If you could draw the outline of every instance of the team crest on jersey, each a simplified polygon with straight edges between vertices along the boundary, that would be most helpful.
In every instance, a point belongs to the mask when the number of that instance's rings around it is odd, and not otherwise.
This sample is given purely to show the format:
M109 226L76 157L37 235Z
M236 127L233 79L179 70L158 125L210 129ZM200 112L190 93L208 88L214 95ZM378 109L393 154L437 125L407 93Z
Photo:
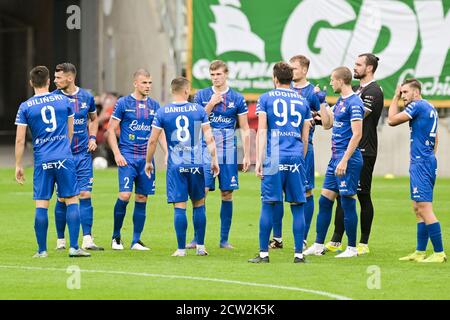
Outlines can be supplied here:
M82 102L81 107L81 109L83 109L87 108L87 104L84 102Z
M129 134L128 136L129 140L130 140L134 141L135 139L135 135L133 134Z
M230 102L227 107L230 108L235 108L234 102Z
M340 186L341 187L346 187L346 182L345 181L341 181Z
M156 114L154 110L152 109L149 110L149 115L154 116Z

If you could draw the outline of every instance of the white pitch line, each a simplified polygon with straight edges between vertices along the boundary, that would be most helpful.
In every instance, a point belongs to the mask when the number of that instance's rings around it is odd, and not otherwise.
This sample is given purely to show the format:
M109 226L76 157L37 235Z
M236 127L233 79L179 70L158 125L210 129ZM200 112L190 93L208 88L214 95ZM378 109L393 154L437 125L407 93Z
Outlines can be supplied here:
M81 272L92 273L116 274L127 275L147 277L165 278L204 281L234 284L248 286L261 287L293 291L298 291L312 294L319 295L338 300L353 300L348 297L327 292L296 287L274 285L232 280L212 278L196 277L192 276L174 275L155 274L147 273L142 273L119 271L97 270L88 270L80 269ZM25 266L0 265L0 268L9 269L39 270L48 271L60 271L67 272L67 269L59 268L30 267Z

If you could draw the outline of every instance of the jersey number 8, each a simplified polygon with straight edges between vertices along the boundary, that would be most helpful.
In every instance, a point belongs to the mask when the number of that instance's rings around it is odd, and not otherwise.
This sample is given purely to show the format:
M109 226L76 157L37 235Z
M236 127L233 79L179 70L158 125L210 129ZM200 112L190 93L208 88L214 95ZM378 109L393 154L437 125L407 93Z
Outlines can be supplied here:
M175 123L177 128L176 134L177 136L177 140L181 142L184 142L188 141L190 137L190 133L188 128L189 126L189 120L186 116L182 115L179 115L176 119ZM184 125L181 124L181 120L183 120L184 124Z

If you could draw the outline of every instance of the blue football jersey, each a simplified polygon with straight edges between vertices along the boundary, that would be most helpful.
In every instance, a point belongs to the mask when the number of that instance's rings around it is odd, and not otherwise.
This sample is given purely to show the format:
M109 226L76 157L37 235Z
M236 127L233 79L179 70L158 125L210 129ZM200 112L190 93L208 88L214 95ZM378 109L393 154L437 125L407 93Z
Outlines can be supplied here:
M332 132L332 151L333 155L339 154L345 152L351 139L353 134L351 126L351 122L354 121L363 120L364 116L364 104L360 97L354 93L349 96L344 98L342 96L338 98L337 102L332 109L334 114L334 120Z
M248 113L248 109L244 97L240 94L229 87L223 94L222 92L223 101L215 106L209 115L210 124L213 131L217 149L217 153L220 163L228 163L230 159L226 160L226 155L230 155L233 159L235 158L236 146L235 130L239 115L242 115ZM199 91L194 98L194 102L204 107L206 107L212 96L215 93L212 87L208 87ZM231 148L235 151L230 153Z
M409 121L411 142L410 145L410 156L411 160L426 158L434 154L434 150L438 123L438 114L435 108L428 101L421 99L423 100L414 101L407 105L404 111L411 120Z
M167 142L169 155L168 162L168 166L183 164L203 164L202 157L202 125L209 124L207 113L201 106L195 103L184 102L169 104L158 110L154 119L152 126L158 128L163 129L165 133Z
M74 133L72 141L71 149L73 154L87 152L88 146L89 135L88 128L88 113L96 113L96 108L94 98L87 90L78 87L76 91L73 95L69 95L58 89L52 93L65 95L73 105L74 113L75 111L74 122Z
M303 156L303 143L301 139L301 135L304 122L312 120L311 113L306 99L293 90L289 89L277 88L262 95L257 102L256 111L257 114L263 112L267 114L267 158L277 154L280 157Z
M135 159L140 159L145 158L147 149L147 143L151 133L151 124L156 113L160 106L158 102L149 97L145 100L137 100L132 94L119 99L117 102L111 117L120 121L120 134L119 149L123 156Z
M67 125L68 117L73 117L74 113L72 105L68 99L64 96L51 93L44 93L46 94L36 95L21 104L18 111L15 122L16 125L24 125L29 126L32 136L35 164L39 164L50 161L68 158L72 158L72 154L70 148L70 143L68 135L68 127Z
M308 82L306 86L302 87L294 87L294 83L292 81L291 85L291 89L295 90L296 91L303 97L307 100L311 111L315 111L316 112L320 111L320 104L319 100L317 96L314 92L314 85ZM315 129L315 125L313 121L310 129L309 138L309 144L313 144L313 137Z

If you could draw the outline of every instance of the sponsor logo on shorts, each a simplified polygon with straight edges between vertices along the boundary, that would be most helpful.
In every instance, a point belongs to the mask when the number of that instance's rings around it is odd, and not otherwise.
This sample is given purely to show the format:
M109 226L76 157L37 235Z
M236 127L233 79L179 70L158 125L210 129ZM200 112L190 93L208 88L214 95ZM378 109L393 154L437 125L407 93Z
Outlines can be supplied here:
M280 164L279 167L279 171L289 171L294 173L295 172L299 172L300 164Z
M68 169L64 166L64 162L68 159L64 159L64 160L55 161L53 162L43 163L42 166L43 170L52 169L62 169L60 168Z
M180 167L179 170L180 173L185 173L200 174L200 167L190 167L186 168L184 167Z

